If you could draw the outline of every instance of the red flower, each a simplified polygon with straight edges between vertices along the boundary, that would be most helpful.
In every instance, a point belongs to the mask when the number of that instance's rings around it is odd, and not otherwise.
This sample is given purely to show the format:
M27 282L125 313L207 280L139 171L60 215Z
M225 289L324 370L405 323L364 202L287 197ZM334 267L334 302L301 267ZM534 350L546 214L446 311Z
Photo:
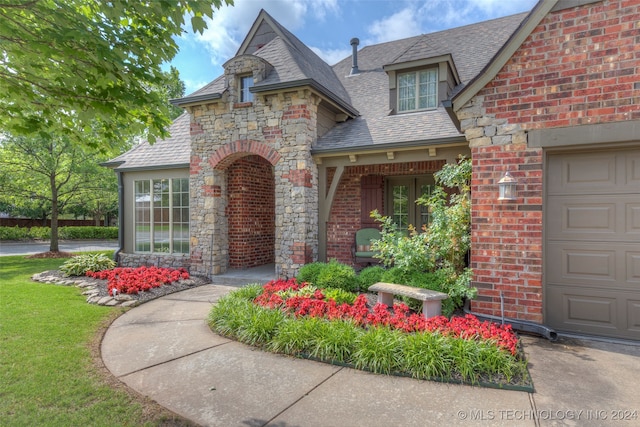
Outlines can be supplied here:
M189 273L183 268L177 270L168 268L151 267L125 268L121 267L97 272L87 271L86 276L92 277L108 281L108 291L111 296L114 288L119 293L136 294L142 291L146 291L164 284L169 284L180 280L189 278Z

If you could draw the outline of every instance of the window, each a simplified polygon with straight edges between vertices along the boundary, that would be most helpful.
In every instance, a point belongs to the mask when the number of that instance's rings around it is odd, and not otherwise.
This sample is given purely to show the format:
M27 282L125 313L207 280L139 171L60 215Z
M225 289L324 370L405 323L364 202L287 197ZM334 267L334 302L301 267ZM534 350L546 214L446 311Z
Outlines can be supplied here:
M403 112L434 108L437 106L437 69L425 70L400 74L398 76L398 111Z
M409 224L413 225L419 232L423 226L429 225L430 218L428 209L424 206L417 205L415 201L424 195L429 196L433 190L434 182L432 174L418 177L392 177L387 179L387 215L391 217L400 230L407 232Z
M240 79L240 102L253 102L253 94L249 90L254 84L252 76L242 76Z
M186 177L178 179L163 179L135 181L135 252L170 253L189 253L189 181Z

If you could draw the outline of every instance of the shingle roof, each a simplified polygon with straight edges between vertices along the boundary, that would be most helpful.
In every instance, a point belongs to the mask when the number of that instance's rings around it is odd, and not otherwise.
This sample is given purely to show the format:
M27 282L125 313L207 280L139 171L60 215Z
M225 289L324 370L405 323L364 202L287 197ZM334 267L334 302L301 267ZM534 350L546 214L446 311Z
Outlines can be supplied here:
M314 153L348 150L366 150L392 144L416 144L427 145L457 138L464 142L464 137L455 127L444 108L409 114L389 115L389 79L382 66L400 64L430 57L450 54L462 83L453 92L458 92L482 70L517 29L527 14L519 14L452 29L364 47L358 53L359 75L349 76L352 58L348 57L331 67L323 61L296 37L269 16L263 10L260 15L275 27L277 36L252 54L264 59L273 66L272 72L261 82L254 86L255 91L284 84L309 81L316 83L324 94L335 100L347 110L361 115L336 126L316 141L313 147ZM176 120L169 129L171 136L152 145L145 142L108 163L112 167L119 164L116 170L188 166L190 153L189 118L186 112ZM224 75L183 99L212 96L224 92Z
M111 167L118 171L167 168L188 167L190 162L190 119L189 114L185 112L176 119L168 129L170 136L165 139L158 140L152 145L145 140L127 152L103 164L105 166Z
M384 65L397 64L450 54L452 57L462 83L454 91L459 90L482 70L518 27L527 14L523 13L493 20L391 42L364 47L358 53L358 67L361 74L349 76L352 63L350 56L332 67L351 96L351 101L361 114L358 118L342 123L318 139L314 146L314 153L351 149L360 149L368 145L372 148L377 145L395 142L404 143L412 141L421 142L430 139L439 140L458 137L464 140L442 107L433 110L409 114L389 115L389 77L383 69Z

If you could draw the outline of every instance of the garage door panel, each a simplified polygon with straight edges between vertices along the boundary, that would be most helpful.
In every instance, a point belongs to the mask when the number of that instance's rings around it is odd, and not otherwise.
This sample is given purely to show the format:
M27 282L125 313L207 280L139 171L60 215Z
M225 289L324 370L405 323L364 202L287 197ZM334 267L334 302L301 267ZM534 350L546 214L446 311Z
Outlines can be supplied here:
M550 286L548 291L549 300L556 302L548 307L549 317L550 321L566 330L576 328L584 331L586 327L591 330L597 329L615 330L618 316L616 298L603 292L597 293L585 293L583 289L578 287L567 288Z
M626 204L626 233L636 235L636 240L640 235L640 203L633 203L631 202Z
M619 195L611 195L607 196L553 196L547 198L546 229L548 241L568 240L626 242L624 241L638 242L640 238L640 205L638 201L640 195L623 196Z
M627 300L627 313L628 319L627 323L628 327L628 331L631 333L637 333L640 337L640 299L636 300Z
M639 292L640 292L640 252L627 251L626 256L626 279L627 283L631 284L636 284Z
M613 187L616 183L616 156L613 154L608 154L594 155L592 152L587 154L567 156L557 156L549 159L548 168L548 175L549 181L548 186L550 195L559 194L574 194L577 192L584 192L591 193Z
M589 290L587 293L582 287L557 287L552 285L547 288L547 315L548 323L553 325L559 331L577 332L582 334L603 335L616 338L640 340L640 299L634 299L634 294L629 292L610 292Z
M544 264L545 284L545 321L557 330L640 340L640 145L634 147L595 151L552 153L546 157L545 185L547 194L545 200L545 260Z
M640 187L640 148L635 152L629 153L625 156L626 164L625 171L626 183L628 186L632 186L638 188Z

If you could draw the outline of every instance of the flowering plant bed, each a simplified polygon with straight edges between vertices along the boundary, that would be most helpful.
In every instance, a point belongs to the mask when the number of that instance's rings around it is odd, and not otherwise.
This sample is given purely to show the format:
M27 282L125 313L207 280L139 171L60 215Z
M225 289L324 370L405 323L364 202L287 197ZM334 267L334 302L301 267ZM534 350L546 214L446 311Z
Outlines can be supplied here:
M174 269L151 266L152 267L125 268L121 267L97 272L90 271L86 272L86 276L107 281L107 290L110 295L114 294L114 289L118 293L135 294L178 281L189 279L189 273L184 269Z
M253 285L238 290L221 299L211 312L208 322L213 330L223 335L276 352L315 359L379 373L403 375L421 379L457 382L532 391L532 387L525 360L519 349L517 336L509 326L480 321L473 315L448 318L442 316L426 319L420 314L411 312L405 304L397 304L391 309L381 304L369 304L367 296L363 294L356 296L352 303L339 303L325 295L331 292L292 279L272 281L263 286Z

